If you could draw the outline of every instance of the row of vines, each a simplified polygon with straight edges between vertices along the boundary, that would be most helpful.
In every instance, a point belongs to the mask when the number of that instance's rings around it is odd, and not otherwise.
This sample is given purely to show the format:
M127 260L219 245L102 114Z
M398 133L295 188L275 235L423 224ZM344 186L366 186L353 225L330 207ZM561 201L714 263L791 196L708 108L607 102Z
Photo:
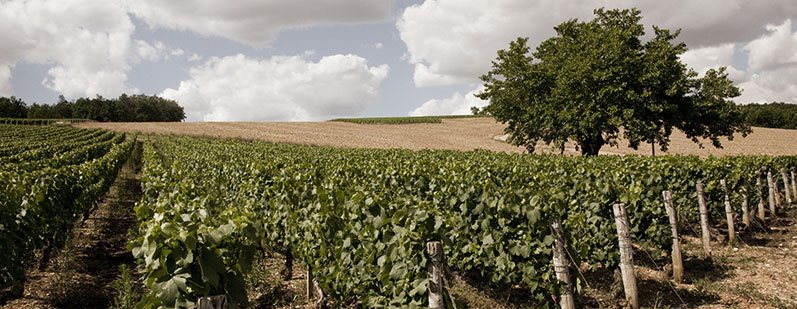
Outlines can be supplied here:
M134 139L123 134L91 129L78 129L67 126L25 126L0 124L0 290L10 290L19 294L23 285L25 270L33 265L38 254L46 256L49 251L62 245L77 219L88 214L93 205L108 188L133 147Z
M670 228L660 192L671 190L682 221L696 222L698 213L694 189L698 181L705 183L712 218L720 218L722 194L718 181L724 177L733 193L746 186L756 200L755 170L773 171L797 166L797 157L742 156L704 159L691 156L636 157L605 156L589 158L542 155L522 155L485 152L430 151L345 149L220 140L171 137L150 137L144 148L143 197L136 210L141 223L131 247L143 270L148 292L141 301L148 306L187 306L198 296L226 294L234 307L247 305L244 279L259 248L292 256L311 268L325 294L341 304L361 303L366 307L401 306L424 306L428 283L424 245L428 240L441 240L446 248L445 256L451 269L478 273L496 284L519 285L529 289L540 305L549 301L558 288L551 259L552 234L549 220L559 217L568 233L567 242L575 259L594 268L617 265L619 256L611 205L619 201L627 205L632 237L648 250L668 250L671 244ZM740 196L733 194L734 205L740 205Z

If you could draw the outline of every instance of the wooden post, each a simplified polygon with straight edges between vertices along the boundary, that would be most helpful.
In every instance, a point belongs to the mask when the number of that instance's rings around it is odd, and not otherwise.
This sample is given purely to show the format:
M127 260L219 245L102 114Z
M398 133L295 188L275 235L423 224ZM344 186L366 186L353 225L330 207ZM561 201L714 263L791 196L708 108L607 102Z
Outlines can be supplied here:
M758 217L761 222L764 222L766 218L765 215L765 205L763 187L763 183L762 179L761 172L759 169L757 172L756 170L756 183L757 193L759 197L758 210Z
M797 183L795 179L795 173L794 169L791 169L790 173L791 179L791 184L792 190L791 190L793 197L793 201L796 202L797 202Z
M768 194L768 199L770 210L770 219L774 222L776 211L776 202L775 185L773 176L771 172L767 172L768 191L769 195Z
M227 300L225 295L220 295L216 296L212 296L204 297L199 298L196 305L196 309L228 309L228 305Z
M613 211L618 237L620 253L620 267L622 275L625 295L629 307L635 309L639 308L637 293L637 286L634 272L633 259L633 254L629 234L629 225L624 203L617 203L613 205Z
M785 205L790 205L793 203L792 194L792 193L789 182L789 178L787 174L786 169L781 169L781 174L784 185L784 189L786 201L788 203Z
M313 288L314 290L313 283L314 279L311 267L309 265L307 268L306 285L305 283L306 295L306 299L308 300L308 304L313 297Z
M662 192L665 206L668 215L671 228L673 241L672 248L673 277L673 279L676 283L681 283L683 276L683 267L680 244L680 240L678 234L676 213L673 206L671 193L668 189Z
M562 289L560 299L561 309L576 309L572 286L569 273L568 261L565 250L564 234L561 227L561 218L554 218L551 224L555 235L553 247L553 260L556 277L560 282L564 288Z
M727 187L727 183L725 179L721 179L720 183L724 193L724 203L726 215L726 219L728 228L728 233L729 237L728 242L730 244L734 243L735 239L735 233L733 217L734 217L734 213L731 206L729 191Z
M742 189L742 223L746 226L744 227L749 228L751 225L751 221L749 211L749 199L748 190L746 186L745 185Z
M773 187L774 191L775 195L774 194L775 200L776 210L781 208L784 206L783 203L781 196L781 191L777 182L778 181L776 177L773 177L774 189ZM773 211L774 215L775 211Z
M445 304L443 294L443 284L442 280L443 272L442 273L443 265L443 249L440 241L429 241L426 245L426 250L428 255L427 270L430 281L428 286L429 292L428 300L430 309L445 308Z
M710 236L708 218L708 212L704 195L702 182L698 182L696 186L698 199L700 216L702 236L702 240L703 246L708 258L711 259L711 251Z

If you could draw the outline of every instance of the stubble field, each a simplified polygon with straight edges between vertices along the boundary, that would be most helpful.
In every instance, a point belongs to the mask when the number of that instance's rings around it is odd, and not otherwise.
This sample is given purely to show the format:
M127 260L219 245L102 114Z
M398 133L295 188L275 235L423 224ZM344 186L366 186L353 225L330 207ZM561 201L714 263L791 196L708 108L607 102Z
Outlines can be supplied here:
M489 118L465 118L461 119L444 119L442 123L405 124L399 125L358 124L339 122L281 122L247 123L234 122L224 123L200 122L168 123L82 123L79 127L103 128L117 131L216 137L260 140L274 142L342 147L378 148L437 149L468 150L479 149L503 152L525 152L524 148L510 145L500 140L505 126ZM688 154L704 156L713 155L753 154L786 155L797 153L797 130L772 129L755 127L753 133L744 138L739 135L732 141L723 141L724 149L715 149L707 141L702 149L678 131L673 134L668 154ZM648 155L652 152L649 144L642 144L639 150L628 149L626 141L620 140L617 147L603 146L601 154L635 154ZM565 153L573 154L577 153L574 144L566 145ZM552 152L548 146L540 145L537 152Z

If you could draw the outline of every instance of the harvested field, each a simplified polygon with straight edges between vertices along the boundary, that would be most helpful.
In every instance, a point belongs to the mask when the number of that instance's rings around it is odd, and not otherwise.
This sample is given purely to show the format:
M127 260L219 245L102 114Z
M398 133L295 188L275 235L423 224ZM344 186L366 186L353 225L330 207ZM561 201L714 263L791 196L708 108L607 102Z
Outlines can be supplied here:
M359 124L339 122L322 122L210 123L196 122L174 123L84 123L77 125L81 127L101 128L129 132L137 132L261 140L275 142L343 147L469 150L478 149L505 152L525 152L524 148L512 146L495 138L503 134L504 125L496 122L490 118L465 118L463 119L443 119L442 123L403 124L399 125ZM753 128L754 132L745 138L738 136L732 141L723 141L724 149L715 149L707 141L703 149L679 132L672 134L669 154L692 154L704 156L712 155L755 154L782 155L797 154L797 130L772 129L768 128ZM627 143L621 140L618 147L604 146L600 153L609 154L650 154L651 145L641 145L640 150L634 150L627 147ZM577 153L574 146L570 144L565 148L565 153ZM550 148L543 145L537 149L541 152L551 152Z

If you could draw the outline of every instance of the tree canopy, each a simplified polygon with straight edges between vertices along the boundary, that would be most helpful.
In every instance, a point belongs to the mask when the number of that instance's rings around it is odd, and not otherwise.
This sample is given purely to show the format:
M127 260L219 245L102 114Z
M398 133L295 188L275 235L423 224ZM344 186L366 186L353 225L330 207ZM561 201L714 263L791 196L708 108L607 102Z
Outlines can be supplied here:
M174 101L156 96L140 95L130 95L123 94L117 99L107 99L100 96L93 98L80 98L74 101L68 101L62 95L56 104L49 105L35 103L28 107L23 101L14 97L8 98L0 98L0 117L53 119L54 118L71 118L90 119L103 122L158 122L181 121L185 119L184 109ZM7 106L13 106L17 112L7 112Z
M21 100L13 96L9 98L4 97L0 97L0 118L27 118L27 109L25 103Z
M766 104L749 104L740 106L745 116L747 122L752 126L789 129L797 129L797 104L777 102Z
M653 26L654 34L650 40L643 43L641 38L645 33L639 9L611 10L597 9L593 20L586 22L570 20L555 27L556 35L544 41L531 53L525 37L511 42L508 49L499 50L490 71L481 77L486 89L476 96L491 103L478 113L487 113L506 124L510 143L524 146L532 153L539 140L562 150L566 142L574 141L583 155L597 155L601 147L608 144L614 146L621 135L629 141L629 147L637 149L641 143L657 143L662 150L667 150L673 128L680 129L691 139L702 146L702 139L710 140L713 146L721 148L720 137L731 139L736 131L746 136L750 131L740 111L730 99L740 95L740 90L734 86L723 68L709 70L702 78L680 61L680 57L687 49L684 43L673 43L679 32Z

